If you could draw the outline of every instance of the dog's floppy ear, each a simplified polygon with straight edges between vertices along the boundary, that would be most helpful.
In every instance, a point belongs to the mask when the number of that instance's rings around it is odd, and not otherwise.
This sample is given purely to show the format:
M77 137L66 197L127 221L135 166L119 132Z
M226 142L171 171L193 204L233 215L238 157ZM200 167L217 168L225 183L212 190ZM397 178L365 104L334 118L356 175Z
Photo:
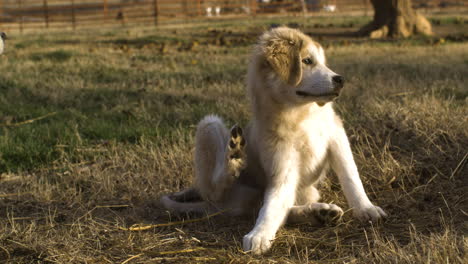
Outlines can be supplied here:
M271 40L267 45L265 52L266 59L269 64L282 80L290 85L295 86L301 81L302 77L302 72L300 55L300 51L302 47L302 41L297 41L281 39L279 40Z

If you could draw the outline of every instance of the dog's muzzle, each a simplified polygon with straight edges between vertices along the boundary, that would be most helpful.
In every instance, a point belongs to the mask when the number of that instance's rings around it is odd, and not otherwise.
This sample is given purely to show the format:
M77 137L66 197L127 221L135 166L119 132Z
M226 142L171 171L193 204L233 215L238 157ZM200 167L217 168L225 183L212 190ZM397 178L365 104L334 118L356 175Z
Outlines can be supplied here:
M322 94L315 94L304 91L296 91L296 95L300 96L301 97L308 98L312 100L325 101L330 101L339 96L339 95L341 91L344 86L344 79L341 75L336 75L332 77L333 89L331 92Z

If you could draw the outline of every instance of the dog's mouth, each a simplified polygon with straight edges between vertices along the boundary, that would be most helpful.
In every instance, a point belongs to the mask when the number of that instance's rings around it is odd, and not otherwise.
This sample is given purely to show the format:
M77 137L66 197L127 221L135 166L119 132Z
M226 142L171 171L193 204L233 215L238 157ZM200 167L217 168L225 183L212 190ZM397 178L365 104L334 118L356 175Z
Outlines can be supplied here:
M312 94L307 92L301 91L296 91L296 95L300 96L301 97L307 98L320 100L324 100L326 101L331 100L339 96L339 93L335 93L317 94Z

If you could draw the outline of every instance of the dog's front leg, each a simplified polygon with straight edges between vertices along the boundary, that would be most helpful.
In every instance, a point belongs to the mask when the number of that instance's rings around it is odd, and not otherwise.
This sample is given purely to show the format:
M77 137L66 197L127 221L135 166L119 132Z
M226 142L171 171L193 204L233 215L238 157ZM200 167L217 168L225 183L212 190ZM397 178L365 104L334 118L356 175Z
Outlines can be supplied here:
M359 176L358 170L353 158L349 142L344 129L341 128L333 138L330 145L332 167L338 177L349 205L353 208L353 212L356 218L362 221L370 220L375 221L388 215L379 207L372 204L365 192L363 185Z
M260 254L264 253L270 249L272 241L275 237L277 231L285 221L290 209L294 204L295 198L295 193L298 177L297 171L286 170L275 177L276 178L266 189L264 199L264 203L259 213L255 226L251 232L244 236L243 241L243 247L244 251L249 251L255 254Z

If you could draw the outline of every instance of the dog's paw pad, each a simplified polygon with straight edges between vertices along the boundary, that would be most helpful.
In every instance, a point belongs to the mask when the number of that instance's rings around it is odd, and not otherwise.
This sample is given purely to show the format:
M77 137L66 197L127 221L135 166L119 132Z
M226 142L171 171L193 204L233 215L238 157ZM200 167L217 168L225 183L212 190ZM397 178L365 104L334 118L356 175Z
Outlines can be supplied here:
M342 211L340 210L329 210L328 212L328 216L332 218L332 219L341 218L342 216Z
M231 137L234 138L242 137L243 133L242 128L236 124L237 125L234 125L231 129Z
M243 152L243 150L246 144L246 142L243 136L243 132L241 128L237 125L235 125L231 130L231 134L229 142L229 151L233 154L237 152ZM232 157L235 158L241 158L239 157Z
M341 219L343 215L343 210L339 207L333 204L326 204L328 205L324 207L315 211L315 215L322 223L327 224L337 224Z
M246 142L243 136L243 132L241 128L237 124L230 130L230 137L227 150L227 157L230 170L236 172L234 173L237 177L240 171L245 167L245 154L244 150Z
M321 218L325 218L329 216L330 211L327 209L320 209L319 212L319 214Z

